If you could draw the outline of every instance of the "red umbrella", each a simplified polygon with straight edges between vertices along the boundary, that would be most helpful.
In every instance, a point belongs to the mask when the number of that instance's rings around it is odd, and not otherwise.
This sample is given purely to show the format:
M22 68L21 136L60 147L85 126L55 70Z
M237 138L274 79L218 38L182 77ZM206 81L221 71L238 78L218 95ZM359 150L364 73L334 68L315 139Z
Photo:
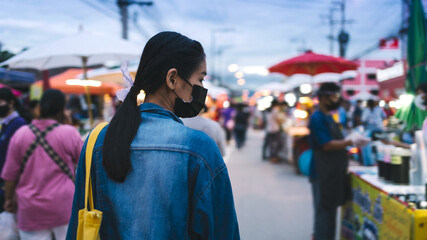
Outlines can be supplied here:
M296 74L307 74L313 76L322 73L341 73L348 70L357 70L358 65L353 62L346 60L342 58L324 55L314 53L311 51L306 51L305 53L299 56L286 60L275 65L269 68L269 72L274 72L281 73L287 76L290 76Z

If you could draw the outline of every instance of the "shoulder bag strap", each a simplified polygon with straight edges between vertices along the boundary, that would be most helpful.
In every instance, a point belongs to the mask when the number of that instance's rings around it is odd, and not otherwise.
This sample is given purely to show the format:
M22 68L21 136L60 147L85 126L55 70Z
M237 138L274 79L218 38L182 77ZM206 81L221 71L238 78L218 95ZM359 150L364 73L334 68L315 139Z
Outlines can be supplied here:
M87 209L88 200L90 205L90 209L94 209L92 186L90 179L91 165L92 161L93 151L97 138L102 129L108 124L107 122L103 122L99 124L98 124L90 134L88 140L86 147L85 158L86 168L85 189L85 209Z

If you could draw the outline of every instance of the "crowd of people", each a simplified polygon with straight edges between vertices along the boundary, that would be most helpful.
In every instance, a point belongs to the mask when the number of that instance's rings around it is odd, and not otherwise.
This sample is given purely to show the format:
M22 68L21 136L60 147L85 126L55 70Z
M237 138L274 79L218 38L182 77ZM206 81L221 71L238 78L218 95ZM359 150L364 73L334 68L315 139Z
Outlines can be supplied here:
M209 110L206 105L207 90L203 86L206 69L205 53L200 43L175 32L162 32L151 38L145 46L133 85L129 89L109 124L102 129L95 144L91 168L86 170L85 161L87 144L78 129L79 124L73 120L78 112L70 113L79 100L69 99L59 90L51 89L44 92L40 101L29 102L27 108L31 111L24 111L20 100L7 88L0 88L0 115L1 121L0 144L0 211L16 213L20 239L76 239L79 223L79 211L85 207L85 172L90 171L93 187L95 207L104 214L99 234L101 239L240 239L231 185L226 165L222 157L227 155L226 148L234 138L234 145L239 151L245 147L247 131L258 117L257 126L264 129L265 137L262 146L262 158L273 163L283 161L284 151L293 151L285 147L286 141L283 137L295 110L283 102L273 100L270 107L261 114L255 108L242 103L234 103L229 107L219 109L214 120L210 119ZM312 187L315 213L314 234L315 239L334 239L337 207L343 204L348 197L347 178L348 157L346 149L351 146L363 147L371 140L366 137L385 129L385 120L394 114L388 106L381 108L376 100L369 100L364 107L362 100L354 103L342 100L340 87L334 83L323 83L315 94L319 104L307 110L310 134L308 140L313 153L309 176ZM143 104L137 105L137 97L142 89L146 95ZM367 134L354 134L354 130L362 127Z

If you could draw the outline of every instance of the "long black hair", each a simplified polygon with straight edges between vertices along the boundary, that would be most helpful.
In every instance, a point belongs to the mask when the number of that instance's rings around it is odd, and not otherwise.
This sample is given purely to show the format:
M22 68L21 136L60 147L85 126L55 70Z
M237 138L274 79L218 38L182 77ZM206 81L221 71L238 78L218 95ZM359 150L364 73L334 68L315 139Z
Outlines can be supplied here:
M189 78L205 59L205 54L203 48L200 43L187 37L175 32L161 32L150 39L143 50L133 87L113 117L108 127L105 138L103 148L103 165L109 177L113 180L119 182L124 182L127 175L132 169L130 158L130 145L136 135L138 129L141 122L140 112L137 106L137 96L142 89L147 95L155 93L166 81L167 72L172 68L176 68L180 76L185 79Z

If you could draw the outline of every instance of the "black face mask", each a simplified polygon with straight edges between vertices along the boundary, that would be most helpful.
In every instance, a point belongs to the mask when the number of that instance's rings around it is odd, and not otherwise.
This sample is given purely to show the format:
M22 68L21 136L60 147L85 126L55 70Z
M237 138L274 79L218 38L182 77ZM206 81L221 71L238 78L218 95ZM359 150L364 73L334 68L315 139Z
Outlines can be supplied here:
M330 100L330 103L326 105L326 108L329 110L327 111L332 111L337 110L340 106L342 101L341 97L337 102L334 102Z
M8 113L10 110L9 104L8 106L7 104L3 106L0 106L0 118L2 118L6 117Z
M174 111L177 116L183 118L189 118L197 116L200 112L204 106L207 94L207 89L197 85L191 85L188 81L184 80L187 83L193 88L192 91L192 99L190 102L186 102L183 100L177 95L177 97L175 101ZM174 91L175 95L177 94Z

